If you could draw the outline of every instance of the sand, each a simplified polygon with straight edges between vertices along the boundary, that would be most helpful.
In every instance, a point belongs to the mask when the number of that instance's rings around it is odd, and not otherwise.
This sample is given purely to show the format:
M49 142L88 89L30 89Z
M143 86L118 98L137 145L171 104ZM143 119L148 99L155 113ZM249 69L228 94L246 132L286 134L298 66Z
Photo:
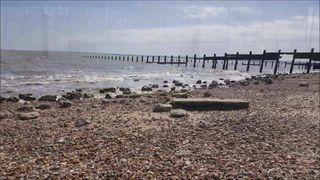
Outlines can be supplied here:
M252 83L247 86L236 85L210 89L198 89L189 92L190 97L203 97L204 92L210 92L212 98L223 98L241 99L249 101L250 105L248 109L228 111L188 111L188 116L180 118L170 118L170 112L154 113L152 107L158 102L164 103L171 99L171 93L164 94L156 93L135 99L112 100L108 103L103 103L101 99L94 99L74 100L72 106L67 108L60 108L57 102L42 102L34 101L29 104L5 102L1 104L0 141L0 177L4 179L26 178L30 179L59 178L73 179L86 178L93 179L134 178L186 179L241 178L283 178L316 179L320 178L319 161L320 157L319 144L320 135L319 128L320 115L319 110L319 73L313 74L298 74L282 76L273 80L273 84L266 84L261 82L257 85ZM28 106L36 107L40 104L49 104L51 108L43 110L37 110L41 115L37 118L28 120L19 120L17 108ZM84 118L88 123L80 127L76 127L76 122ZM308 87L299 87L300 81L309 83Z

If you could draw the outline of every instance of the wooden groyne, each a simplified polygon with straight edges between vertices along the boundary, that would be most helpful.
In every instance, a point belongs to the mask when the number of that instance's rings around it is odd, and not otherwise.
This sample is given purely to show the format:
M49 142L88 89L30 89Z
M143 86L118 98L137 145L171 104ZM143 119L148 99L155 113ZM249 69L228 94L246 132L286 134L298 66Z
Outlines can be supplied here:
M276 74L280 65L282 65L285 67L290 66L289 73L293 73L294 66L298 66L299 69L306 69L306 72L309 73L311 69L320 69L320 52L314 52L313 47L310 52L297 52L296 48L293 52L283 52L280 50L277 52L268 52L267 53L265 49L262 54L253 54L251 51L247 54L239 54L239 52L232 54L225 53L222 57L215 54L212 56L206 56L205 54L199 58L196 54L192 57L186 56L172 56L163 55L165 56L145 55L83 55L82 58L91 58L98 59L113 60L137 62L153 63L160 64L182 65L186 66L190 65L194 67L200 66L203 68L209 66L214 69L217 69L217 64L221 64L223 70L238 70L239 65L245 66L245 70L248 72L252 66L259 66L259 72L262 73L264 68L270 63L273 69L273 73ZM283 57L280 55L292 55L292 59L290 63L290 61L279 61ZM295 62L298 60L307 60L307 62Z

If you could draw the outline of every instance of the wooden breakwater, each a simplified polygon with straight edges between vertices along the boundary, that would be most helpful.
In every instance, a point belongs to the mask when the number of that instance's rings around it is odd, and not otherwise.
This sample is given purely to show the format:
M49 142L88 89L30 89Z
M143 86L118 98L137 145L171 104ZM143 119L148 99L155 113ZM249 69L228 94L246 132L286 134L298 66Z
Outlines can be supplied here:
M258 66L260 74L262 73L264 68L269 63L273 69L273 73L276 74L281 63L285 67L290 67L289 73L293 73L294 66L298 66L299 69L306 69L306 72L309 73L311 69L320 69L320 52L314 52L313 47L310 52L297 52L296 48L293 52L283 52L280 50L277 52L268 52L267 53L265 49L262 54L253 54L251 51L247 54L239 54L239 52L232 54L225 53L222 57L215 54L212 56L206 56L205 54L199 58L196 54L192 57L186 56L172 56L163 55L165 56L145 55L96 55L98 54L84 55L81 57L86 58L91 58L98 59L127 61L138 62L152 63L161 64L170 64L172 65L177 64L178 66L182 65L186 66L190 65L194 67L200 66L204 68L209 65L211 68L216 69L218 64L220 63L223 70L238 70L238 66L245 66L246 72L250 71L250 67L254 66L254 67ZM280 55L292 55L292 59L290 63L290 61L279 61L283 57ZM301 62L298 60L304 60L307 62Z

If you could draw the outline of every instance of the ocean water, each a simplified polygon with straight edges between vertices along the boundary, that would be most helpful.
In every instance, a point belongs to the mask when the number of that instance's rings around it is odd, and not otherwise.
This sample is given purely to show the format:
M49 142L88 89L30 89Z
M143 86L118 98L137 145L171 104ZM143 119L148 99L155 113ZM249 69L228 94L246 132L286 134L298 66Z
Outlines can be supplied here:
M184 65L170 65L148 64L144 62L128 61L83 58L81 53L55 52L44 53L40 52L14 51L1 50L1 95L6 96L16 95L20 93L30 93L36 96L48 94L62 94L67 91L71 91L77 88L83 88L86 92L97 93L100 88L111 87L128 87L138 92L143 85L156 84L162 87L164 79L170 82L177 80L192 85L199 79L210 82L221 78L233 80L240 80L253 75L258 74L259 66L251 66L249 74L245 71L246 66L239 62L237 71L232 70L234 62L229 63L229 70L222 70L222 64L218 63L217 69L212 69L210 63L207 63L205 68L201 68L202 62L197 62L197 67L193 69L191 61L188 67ZM285 67L281 64L278 72L289 72L289 66ZM271 62L264 69L264 73L272 73ZM140 81L133 81L136 79Z

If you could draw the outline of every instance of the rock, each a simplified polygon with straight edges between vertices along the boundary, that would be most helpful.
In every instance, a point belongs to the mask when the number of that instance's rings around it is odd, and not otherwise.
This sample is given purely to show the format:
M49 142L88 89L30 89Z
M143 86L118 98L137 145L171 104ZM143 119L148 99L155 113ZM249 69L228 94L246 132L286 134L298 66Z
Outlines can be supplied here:
M183 109L172 109L170 113L171 117L175 118L184 117L188 115L187 111Z
M202 84L201 86L200 84L200 87L205 89L206 87L207 89L207 85L206 84Z
M201 120L198 124L198 127L201 128L208 128L209 126L209 124L205 121Z
M234 80L231 80L230 83L232 84L236 84L238 82Z
M249 108L249 102L247 101L242 100L238 99L221 99L201 98L194 98L186 99L180 98L176 98L172 100L172 104L173 108L181 108L189 110L231 110L244 109Z
M224 82L226 85L230 85L231 83L232 82L228 79L224 80Z
M272 79L267 77L267 78L264 79L264 82L267 84L273 84L273 80Z
M214 88L218 86L218 82L216 81L212 81L209 85L209 89L210 89Z
M224 78L219 78L219 80L224 80Z
M31 106L25 106L21 107L17 109L16 110L16 111L21 112L30 112L34 111L34 108Z
M258 85L259 83L260 82L256 80L252 82L254 83L252 84Z
M204 92L203 96L206 97L210 97L211 95L211 93L207 91L208 92Z
M110 93L107 93L105 96L106 99L110 99L115 98L115 95Z
M180 81L174 80L171 82L174 84L179 82Z
M59 103L61 108L66 108L72 106L73 103L71 101L67 100L63 100L59 101Z
M65 95L63 95L61 96L67 99L70 100L80 99L82 96L82 94L78 92L69 92Z
M153 108L153 112L168 112L172 109L172 105L170 104L164 104L158 103L160 104L156 104Z
M109 104L110 102L110 100L103 99L101 103L104 104Z
M75 124L75 127L81 127L91 123L90 121L83 118L79 119L78 119Z
M8 102L18 102L20 100L16 97L15 97L11 96L13 97L9 97L5 100Z
M141 98L140 101L140 102L144 103L148 102L145 98Z
M134 79L134 83L135 82L139 81L139 79Z
M99 93L103 93L110 92L115 93L116 92L116 88L112 87L108 87L110 88L104 88L99 90Z
M175 93L177 94L173 94L172 97L181 98L188 98L188 94L186 93Z
M18 114L18 118L21 120L26 120L35 119L39 117L40 115L40 113L34 111L32 112L22 112Z
M188 90L186 89L181 89L180 92L188 92Z
M206 84L207 84L207 81L204 81L201 83Z
M56 101L57 97L56 95L43 95L45 96L41 96L39 99L39 101Z
M141 90L142 91L152 91L152 88L148 86L143 86Z
M196 83L197 84L201 84L203 82L201 80L197 80Z
M171 87L170 91L175 91L175 87Z
M239 84L243 86L248 86L250 83L249 82L245 80L241 80L240 82L239 80Z
M307 82L300 82L299 85L299 87L308 87L309 85L309 83Z
M6 97L0 96L0 103L2 103L6 101L8 99Z
M128 88L120 87L119 90L123 92L127 91L131 91L130 88Z
M177 87L182 86L183 86L183 83L179 82L177 82L176 81L175 86L179 86Z
M38 109L42 110L51 108L52 107L48 104L41 104L35 108Z
M125 98L125 96L121 94L117 95L116 94L115 98Z
M152 88L159 88L159 85L158 84L154 84L153 83Z
M75 89L75 91L81 93L83 89L79 88Z
M165 88L170 87L166 84L164 84L163 87Z
M189 85L190 84L185 84L182 86L188 87Z
M128 103L127 99L121 99L120 98L119 103L123 104Z
M83 96L83 98L94 98L94 95L89 93L85 93Z
M26 101L32 101L36 100L36 98L31 96L33 95L31 94L19 94L18 96L20 97L18 98Z
M168 83L168 81L166 80L164 80L163 83Z
M128 98L132 98L133 99L142 97L142 94L138 94L134 93L132 95L131 93L128 97Z

